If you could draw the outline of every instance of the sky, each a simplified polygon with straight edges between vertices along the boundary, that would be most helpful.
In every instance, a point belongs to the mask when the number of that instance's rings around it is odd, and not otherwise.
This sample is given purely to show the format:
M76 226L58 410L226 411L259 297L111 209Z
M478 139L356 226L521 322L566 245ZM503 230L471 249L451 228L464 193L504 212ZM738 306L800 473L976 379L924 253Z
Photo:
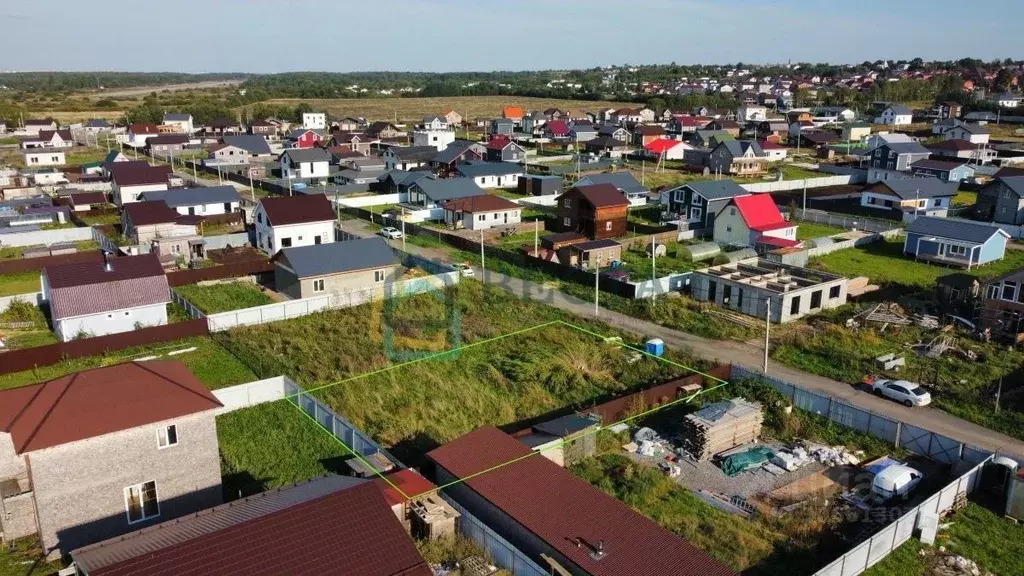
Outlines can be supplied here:
M1015 26L1024 20L1024 0L976 0L968 4L951 0L860 0L846 3L809 0L175 0L168 2L129 0L0 0L0 70L85 70L267 73L305 70L338 72L376 70L407 71L474 71L584 68L612 64L669 63L691 64L815 62L852 63L881 59L1024 58L1024 45ZM41 42L43 30L57 30Z

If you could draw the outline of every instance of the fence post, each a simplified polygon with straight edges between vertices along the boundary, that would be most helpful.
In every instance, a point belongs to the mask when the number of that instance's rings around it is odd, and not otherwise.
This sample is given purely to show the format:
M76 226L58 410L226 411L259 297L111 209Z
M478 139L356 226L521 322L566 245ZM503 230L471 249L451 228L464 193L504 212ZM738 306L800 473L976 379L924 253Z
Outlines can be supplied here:
M902 427L902 421L897 420L896 435L895 433L894 447L899 448L900 446L900 442Z

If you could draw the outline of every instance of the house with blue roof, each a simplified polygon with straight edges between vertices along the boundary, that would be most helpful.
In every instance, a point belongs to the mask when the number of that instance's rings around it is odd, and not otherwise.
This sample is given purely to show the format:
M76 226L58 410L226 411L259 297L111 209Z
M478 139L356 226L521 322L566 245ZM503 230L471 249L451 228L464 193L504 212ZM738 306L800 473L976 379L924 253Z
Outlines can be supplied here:
M960 219L923 216L915 219L907 229L903 253L913 256L917 260L970 268L1001 260L1004 256L1009 235L999 227L990 224Z

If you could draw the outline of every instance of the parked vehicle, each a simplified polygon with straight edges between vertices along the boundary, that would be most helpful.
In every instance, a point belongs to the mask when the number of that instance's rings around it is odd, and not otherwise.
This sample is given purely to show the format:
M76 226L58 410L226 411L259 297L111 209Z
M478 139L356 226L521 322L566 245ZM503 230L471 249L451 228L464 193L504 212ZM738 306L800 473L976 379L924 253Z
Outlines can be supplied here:
M931 395L917 384L904 380L896 380L878 379L871 384L873 392L880 397L886 397L892 399L901 403L908 407L919 406L925 406L931 403Z
M394 239L400 239L403 237L403 233L396 228L392 227L384 227L377 233L385 238Z
M460 272L461 276L466 277L473 277L474 273L473 269L467 264L461 263L456 263L451 265L455 270Z
M923 475L915 469L902 464L893 464L884 469L875 476L872 482L872 493L880 500L890 500L897 497L905 497L920 481Z

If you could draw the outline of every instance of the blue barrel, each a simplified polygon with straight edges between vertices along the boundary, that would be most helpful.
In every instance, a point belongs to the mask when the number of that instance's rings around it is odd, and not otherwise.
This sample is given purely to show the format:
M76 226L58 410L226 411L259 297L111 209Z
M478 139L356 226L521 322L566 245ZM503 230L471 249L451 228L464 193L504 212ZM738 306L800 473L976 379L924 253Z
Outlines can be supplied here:
M646 341L645 346L646 352L652 355L660 357L664 354L664 341L658 338L653 338Z

